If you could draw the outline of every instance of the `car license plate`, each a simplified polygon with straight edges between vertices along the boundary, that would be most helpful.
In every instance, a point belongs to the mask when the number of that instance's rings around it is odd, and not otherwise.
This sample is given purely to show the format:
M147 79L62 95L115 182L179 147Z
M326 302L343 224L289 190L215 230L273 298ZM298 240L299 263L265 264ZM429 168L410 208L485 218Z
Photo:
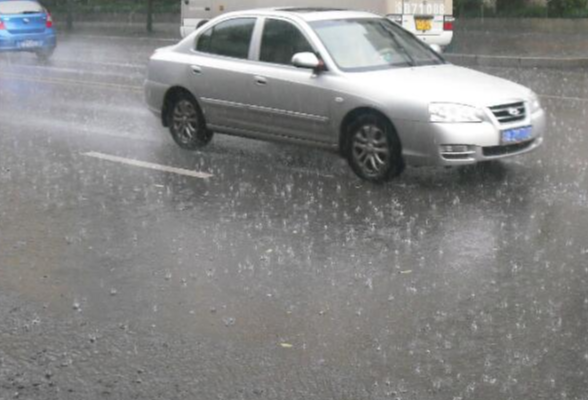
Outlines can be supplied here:
M43 43L40 41L31 40L27 40L18 43L18 47L24 49L35 48L42 47Z
M416 25L416 30L419 31L430 31L432 28L432 20L430 19L415 19Z
M530 127L525 127L510 129L502 131L502 144L509 144L518 143L530 140L532 137L532 127L528 126Z

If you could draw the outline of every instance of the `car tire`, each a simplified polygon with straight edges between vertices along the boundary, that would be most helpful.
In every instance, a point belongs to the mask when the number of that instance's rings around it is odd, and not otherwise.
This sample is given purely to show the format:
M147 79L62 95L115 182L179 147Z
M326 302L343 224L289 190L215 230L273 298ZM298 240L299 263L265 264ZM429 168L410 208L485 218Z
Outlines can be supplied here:
M364 180L374 183L384 183L400 175L405 170L405 164L402 156L401 143L392 124L384 117L376 113L366 113L357 117L348 127L347 136L346 157L351 168L357 176Z
M36 50L36 55L39 60L43 62L47 62L52 56L54 52L54 51L53 47L52 49L45 49L37 51Z
M167 119L170 133L177 145L182 148L188 150L196 150L209 144L213 137L213 132L207 129L204 116L197 102L192 95L186 92L180 92L174 96L168 109L168 114Z

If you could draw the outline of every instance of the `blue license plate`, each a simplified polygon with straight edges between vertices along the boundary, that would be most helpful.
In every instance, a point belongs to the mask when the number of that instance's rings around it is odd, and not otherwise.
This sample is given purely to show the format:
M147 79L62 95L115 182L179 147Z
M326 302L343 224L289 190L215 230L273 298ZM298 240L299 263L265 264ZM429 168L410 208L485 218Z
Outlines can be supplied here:
M522 127L520 128L516 128L502 131L502 141L504 144L515 143L523 142L532 139L532 127Z
M18 47L22 49L24 49L37 48L42 47L43 43L42 41L30 40L26 40L18 43Z

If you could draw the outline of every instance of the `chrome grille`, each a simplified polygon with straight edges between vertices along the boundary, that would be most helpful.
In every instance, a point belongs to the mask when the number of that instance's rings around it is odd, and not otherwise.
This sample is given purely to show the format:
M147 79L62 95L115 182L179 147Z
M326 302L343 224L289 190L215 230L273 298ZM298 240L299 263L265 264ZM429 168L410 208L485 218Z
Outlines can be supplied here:
M526 119L526 110L524 102L517 102L498 106L490 107L490 109L499 122L499 123L503 124L521 121Z

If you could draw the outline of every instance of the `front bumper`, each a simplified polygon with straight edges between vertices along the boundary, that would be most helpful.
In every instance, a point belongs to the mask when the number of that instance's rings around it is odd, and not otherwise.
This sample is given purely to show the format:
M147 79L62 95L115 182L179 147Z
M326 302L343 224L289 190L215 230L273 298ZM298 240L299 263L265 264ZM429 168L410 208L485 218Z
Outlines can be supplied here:
M19 52L17 51L31 52L54 49L57 45L57 41L55 33L53 30L43 33L19 34L11 34L4 31L0 35L0 52ZM39 44L32 47L23 48L19 44L27 42L29 43L34 42Z
M420 144L405 147L405 158L409 164L416 165L447 166L454 166L474 164L481 162L495 160L524 154L535 150L543 144L546 125L546 116L542 109L528 116L524 121L506 125L501 125L495 122L467 123L418 123L416 129ZM532 127L532 137L525 141L514 143L501 143L501 137L504 130L528 126ZM447 152L447 146L452 146L455 150Z

